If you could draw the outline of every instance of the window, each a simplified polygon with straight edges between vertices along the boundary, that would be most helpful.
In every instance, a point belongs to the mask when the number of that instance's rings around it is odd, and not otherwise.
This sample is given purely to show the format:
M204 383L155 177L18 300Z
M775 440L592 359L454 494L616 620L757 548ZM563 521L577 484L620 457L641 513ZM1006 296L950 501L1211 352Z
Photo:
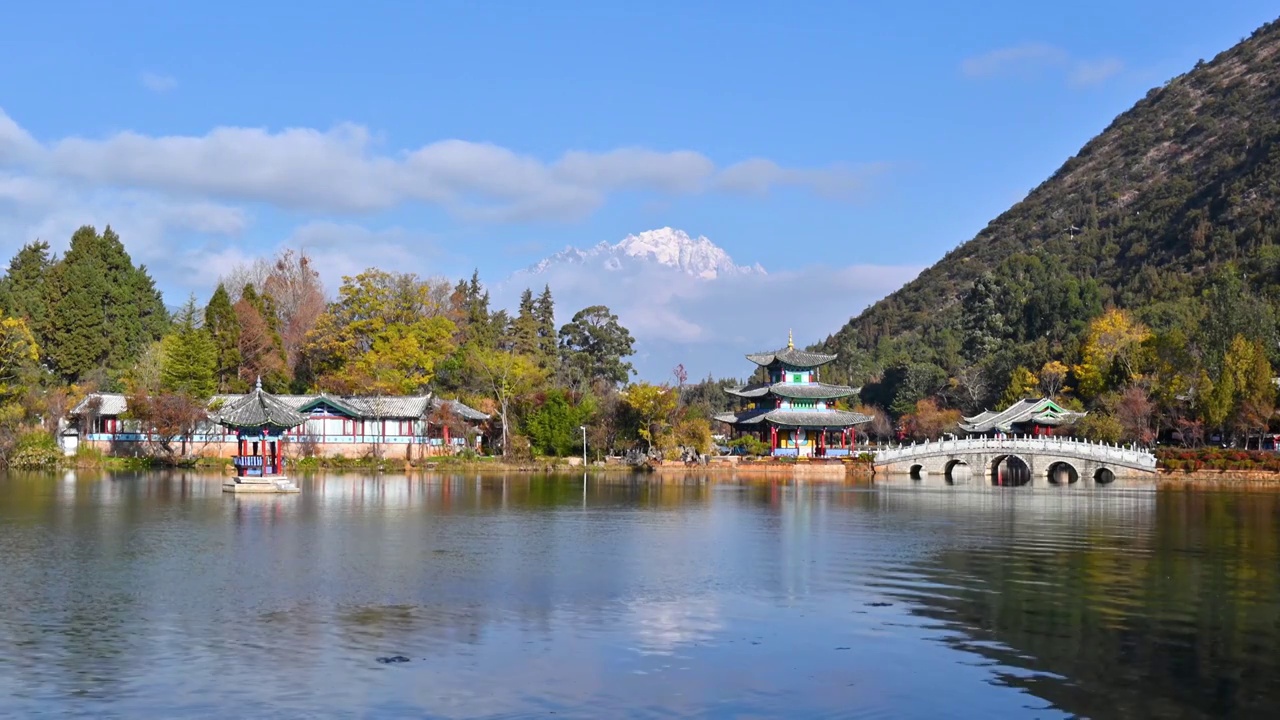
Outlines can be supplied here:
M792 373L792 383L799 383L803 382L801 374L797 373Z

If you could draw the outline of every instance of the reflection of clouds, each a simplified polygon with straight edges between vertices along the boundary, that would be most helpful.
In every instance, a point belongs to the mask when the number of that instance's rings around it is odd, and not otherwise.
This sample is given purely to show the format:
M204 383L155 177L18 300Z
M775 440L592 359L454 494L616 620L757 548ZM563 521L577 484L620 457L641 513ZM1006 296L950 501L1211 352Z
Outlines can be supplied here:
M670 654L680 646L711 640L715 633L724 627L718 603L709 597L659 601L640 600L629 603L623 622L634 630L639 645L638 650L643 653Z

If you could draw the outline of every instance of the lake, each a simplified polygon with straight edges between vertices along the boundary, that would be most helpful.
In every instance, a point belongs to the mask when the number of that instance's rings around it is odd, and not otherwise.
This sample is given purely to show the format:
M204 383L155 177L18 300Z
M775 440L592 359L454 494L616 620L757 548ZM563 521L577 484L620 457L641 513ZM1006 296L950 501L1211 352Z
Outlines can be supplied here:
M223 495L220 476L176 473L0 475L0 716L205 717L453 717L1142 718L1268 717L1280 703L1280 493L1162 491L1118 484L1100 489L952 487L899 480L873 485L708 482L650 485L641 477L523 477L335 475L302 479L300 496Z

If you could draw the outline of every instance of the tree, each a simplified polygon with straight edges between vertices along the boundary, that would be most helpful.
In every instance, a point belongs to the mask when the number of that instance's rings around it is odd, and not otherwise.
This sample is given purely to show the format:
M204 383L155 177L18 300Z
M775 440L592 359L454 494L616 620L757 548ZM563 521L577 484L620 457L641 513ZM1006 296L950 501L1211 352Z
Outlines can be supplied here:
M871 421L862 427L862 432L868 436L873 437L880 441L892 439L894 434L892 421L884 410L876 406L860 405L855 408L855 412L871 417Z
M1154 441L1155 436L1152 424L1154 406L1145 390L1136 384L1126 387L1110 404L1110 414L1121 426L1121 439L1148 445Z
M232 308L236 321L237 351L239 358L236 385L245 390L260 380L268 392L282 392L288 387L289 371L283 340L277 330L272 308L268 298L258 294L254 285L248 284L243 287L240 298Z
M1266 348L1260 342L1248 340L1242 335L1235 335L1224 358L1220 387L1230 386L1231 392L1228 418L1234 430L1244 434L1246 446L1251 432L1265 430L1274 412L1276 392L1271 365L1266 357Z
M944 433L954 432L962 418L959 411L952 409L941 409L932 398L918 400L913 412L903 416L902 421L904 429L909 436L917 440L939 439Z
M23 320L38 344L42 343L48 329L49 313L46 284L53 261L49 254L49 245L41 240L23 246L10 262L7 273L0 281L0 313Z
M580 428L587 425L594 412L594 404L588 396L575 404L568 392L563 390L552 390L547 393L541 405L530 413L524 424L525 431L535 450L544 454L562 457L580 452L582 448L582 434Z
M559 331L560 343L565 366L577 375L581 384L589 386L597 380L616 385L626 382L635 369L624 359L634 355L633 339L629 331L619 323L618 318L604 305L595 305L582 309Z
M1045 397L1056 398L1060 392L1067 392L1065 384L1069 369L1065 364L1057 360L1050 360L1043 365L1039 373L1039 386Z
M246 286L251 285L263 294L274 298L275 321L271 324L281 336L281 343L286 355L286 362L290 372L295 367L307 335L325 309L326 304L323 284L311 258L306 252L284 249L274 259L260 258L249 264L242 264L232 269L222 280L230 298L241 297Z
M544 290L533 303L533 315L536 322L539 353L537 355L539 365L549 373L555 371L558 363L558 343L554 312L554 302L549 285L544 285Z
M108 227L99 235L91 225L75 231L67 254L50 269L46 285L49 319L45 352L54 371L68 382L78 380L95 371L120 371L129 366L149 343L161 337L169 321L160 295L144 266L135 267L116 234Z
M470 347L470 361L477 374L484 379L485 384L498 407L502 436L503 457L509 456L513 424L512 405L516 399L530 392L545 379L545 375L530 357L494 348Z
M431 283L422 281L412 274L400 274L371 269L352 277L344 277L338 300L329 307L309 334L303 357L307 375L316 386L338 392L416 392L425 388L434 378L437 365L454 351L455 326L436 305Z
M211 297L205 311L204 326L210 335L215 351L215 376L218 392L228 392L241 389L238 375L242 358L240 346L240 323L225 287L220 283Z
M645 440L650 450L671 427L679 396L676 390L665 384L658 385L643 382L630 385L621 394L623 401L636 414L638 421L637 431L640 437Z
M215 373L217 361L216 348L211 337L198 322L195 299L193 295L179 312L175 320L174 328L162 341L161 388L167 393L178 394L201 400L207 399L213 395L216 389Z
M29 376L36 371L39 361L37 344L26 323L22 318L3 316L0 320L0 402L11 400L23 389Z
M1136 378L1142 345L1150 335L1146 327L1136 321L1125 311L1112 308L1090 322L1083 345L1081 363L1073 368L1078 380L1078 391L1087 398L1096 397L1112 385L1125 383Z
M511 337L513 349L518 353L536 357L540 350L538 334L538 322L535 316L535 303L531 290L526 288L522 294L516 319L511 324Z
M999 401L1000 407L1005 408L1031 397L1036 393L1040 385L1040 381L1035 374L1025 367L1019 366L1013 371L1008 384Z
M147 442L167 458L186 457L191 439L208 419L208 412L204 402L186 393L164 393L152 396L142 392L134 392L127 399L128 417L137 421L154 439Z

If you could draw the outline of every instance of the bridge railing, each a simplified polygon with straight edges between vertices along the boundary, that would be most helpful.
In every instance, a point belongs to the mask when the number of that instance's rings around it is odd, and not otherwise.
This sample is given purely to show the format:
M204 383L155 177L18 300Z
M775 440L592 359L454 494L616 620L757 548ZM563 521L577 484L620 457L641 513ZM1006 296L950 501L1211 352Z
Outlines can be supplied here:
M875 451L875 463L885 463L938 454L954 454L987 451L1038 454L1056 454L1136 466L1153 470L1157 467L1155 454L1137 447L1094 442L1073 438L1051 437L1017 437L1001 438L977 437L935 440L880 449Z

